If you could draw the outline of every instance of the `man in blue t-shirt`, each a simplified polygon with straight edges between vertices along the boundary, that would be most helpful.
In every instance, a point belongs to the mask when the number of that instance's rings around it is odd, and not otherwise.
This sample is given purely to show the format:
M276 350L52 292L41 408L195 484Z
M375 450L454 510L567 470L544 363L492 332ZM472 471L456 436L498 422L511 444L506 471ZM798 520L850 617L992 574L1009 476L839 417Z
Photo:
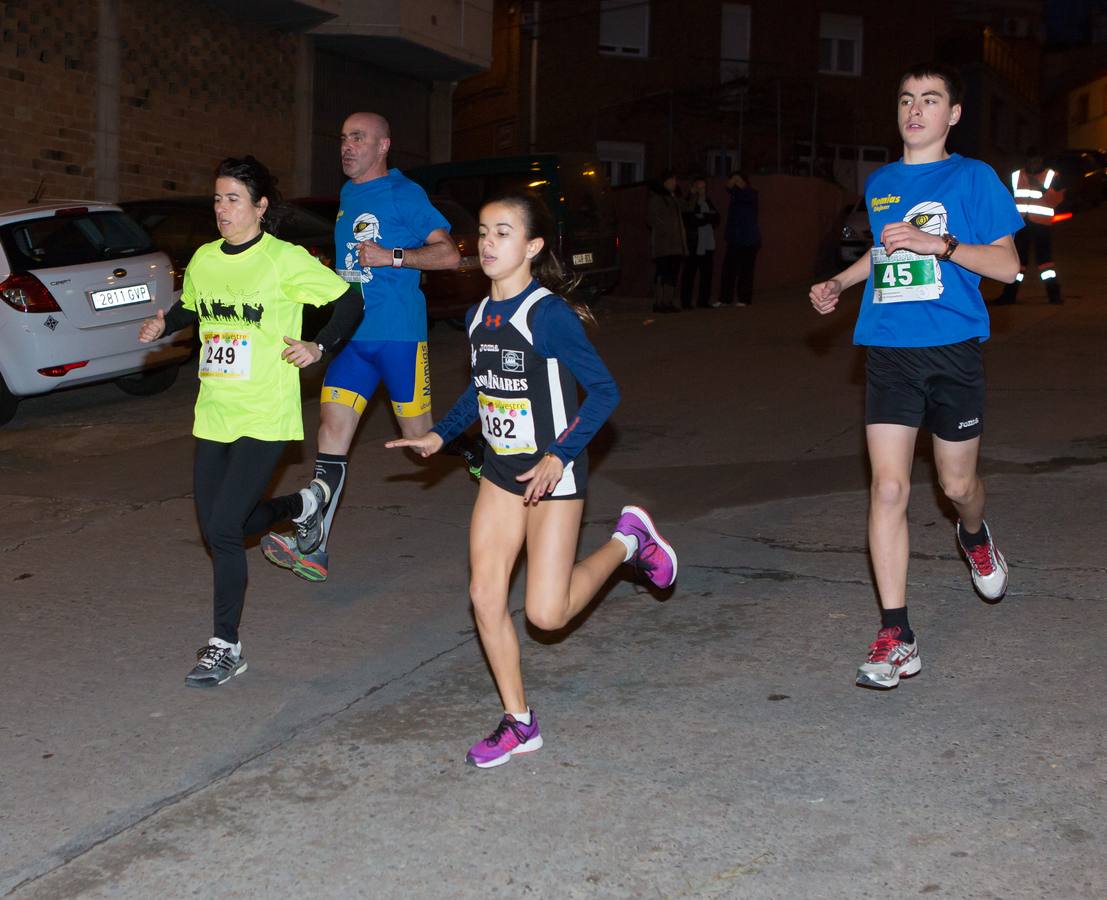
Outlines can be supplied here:
M319 512L289 536L270 534L262 542L263 553L272 561L311 581L324 581L328 574L327 539L345 479L348 452L362 413L381 382L385 383L402 436L411 437L427 433L432 423L426 304L420 288L420 271L457 268L461 258L445 217L432 205L423 189L386 163L391 141L389 122L378 114L358 111L344 121L341 137L341 165L348 180L342 187L335 229L337 271L347 282L360 285L364 301L364 318L351 339L329 365L322 390L315 476L308 487L317 494Z
M809 299L820 314L833 312L844 289L866 282L853 341L866 347L866 438L872 472L868 528L871 561L882 610L882 625L856 678L859 686L888 689L922 668L915 637L907 618L906 589L909 553L907 514L911 469L918 428L930 430L940 487L959 513L956 535L969 563L973 584L984 598L997 602L1007 589L1007 566L984 520L984 486L976 471L985 406L981 343L989 337L989 318L978 286L982 275L1009 284L1020 268L1012 236L1023 224L1010 195L990 166L946 151L947 134L961 116L962 86L956 73L942 65L919 65L910 70L899 80L898 121L904 157L869 176L865 193L872 233L879 238L870 252L830 280L812 286Z

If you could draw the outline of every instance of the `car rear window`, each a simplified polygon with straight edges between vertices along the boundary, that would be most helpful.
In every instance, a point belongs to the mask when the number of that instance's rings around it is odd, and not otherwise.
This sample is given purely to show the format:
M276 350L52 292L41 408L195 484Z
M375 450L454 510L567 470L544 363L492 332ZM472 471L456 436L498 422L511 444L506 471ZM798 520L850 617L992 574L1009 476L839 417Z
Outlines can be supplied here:
M482 204L492 197L501 194L535 191L548 184L541 174L529 171L450 176L439 178L431 193L438 197L443 197L457 203L474 217L478 215Z
M430 196L430 200L433 206L440 212L450 225L450 231L453 236L466 235L472 235L478 233L478 226L474 217L461 205L447 198L438 196Z
M149 235L126 214L115 211L100 211L36 218L0 226L0 240L14 272L78 265L135 256L154 251Z
M607 190L606 180L597 164L588 164L581 166L566 166L562 171L562 183L567 210L568 228L573 231L597 229L614 223L614 204Z
M329 228L333 230L337 216L339 206L338 198L297 198L294 202L294 206L307 211L324 220Z
M293 243L330 236L334 232L335 223L326 219L312 211L286 203L282 204L274 217L273 230L274 236Z

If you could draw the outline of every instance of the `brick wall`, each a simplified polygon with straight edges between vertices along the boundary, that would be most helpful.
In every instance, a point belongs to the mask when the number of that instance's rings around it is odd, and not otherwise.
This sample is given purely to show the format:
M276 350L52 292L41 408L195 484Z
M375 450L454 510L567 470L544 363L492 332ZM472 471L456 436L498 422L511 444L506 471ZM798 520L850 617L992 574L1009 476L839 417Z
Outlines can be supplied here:
M293 122L296 37L229 19L203 4L156 0L123 0L121 14L120 199L135 199L170 194L206 194L212 190L212 170L223 157L254 154L286 183L292 178L294 145Z
M0 204L0 208L21 207L42 188L43 196L59 198L84 198L92 194L95 115L95 39L97 16L96 4L60 0L6 0L0 6Z
M204 3L183 3L170 0L121 0L119 21L121 46L119 148L119 199L211 192L213 167L225 156L253 153L288 183L293 170L293 117L296 37L230 18ZM0 14L0 209L21 206L41 188L43 198L92 198L95 180L97 3L78 0L4 0Z

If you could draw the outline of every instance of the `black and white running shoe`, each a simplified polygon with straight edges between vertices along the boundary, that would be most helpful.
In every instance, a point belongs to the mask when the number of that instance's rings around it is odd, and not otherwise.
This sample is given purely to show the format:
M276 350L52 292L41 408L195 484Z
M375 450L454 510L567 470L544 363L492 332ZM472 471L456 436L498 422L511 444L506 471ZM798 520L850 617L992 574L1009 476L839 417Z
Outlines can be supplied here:
M217 638L212 638L207 646L200 648L197 652L197 663L184 679L187 687L214 687L247 670L247 664L241 653L241 644L231 645Z
M301 520L293 519L297 546L301 554L310 554L319 548L324 536L323 519L331 494L330 488L323 479L315 478L302 493L310 493L316 502L314 510L303 515ZM310 503L305 496L305 506Z

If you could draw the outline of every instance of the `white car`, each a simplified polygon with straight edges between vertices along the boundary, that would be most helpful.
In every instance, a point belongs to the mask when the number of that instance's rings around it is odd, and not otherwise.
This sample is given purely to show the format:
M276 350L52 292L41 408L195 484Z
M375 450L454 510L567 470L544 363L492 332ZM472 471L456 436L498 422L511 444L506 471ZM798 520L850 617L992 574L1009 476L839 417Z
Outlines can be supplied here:
M121 389L132 394L152 394L169 387L192 350L192 332L190 328L151 344L139 344L138 331L141 320L173 305L180 293L179 277L166 254L153 248L148 234L118 207L104 202L53 202L0 214L0 425L12 419L20 398L82 383L114 379Z
M840 238L840 257L843 262L851 263L857 260L871 249L873 241L865 199L862 197L845 209Z

